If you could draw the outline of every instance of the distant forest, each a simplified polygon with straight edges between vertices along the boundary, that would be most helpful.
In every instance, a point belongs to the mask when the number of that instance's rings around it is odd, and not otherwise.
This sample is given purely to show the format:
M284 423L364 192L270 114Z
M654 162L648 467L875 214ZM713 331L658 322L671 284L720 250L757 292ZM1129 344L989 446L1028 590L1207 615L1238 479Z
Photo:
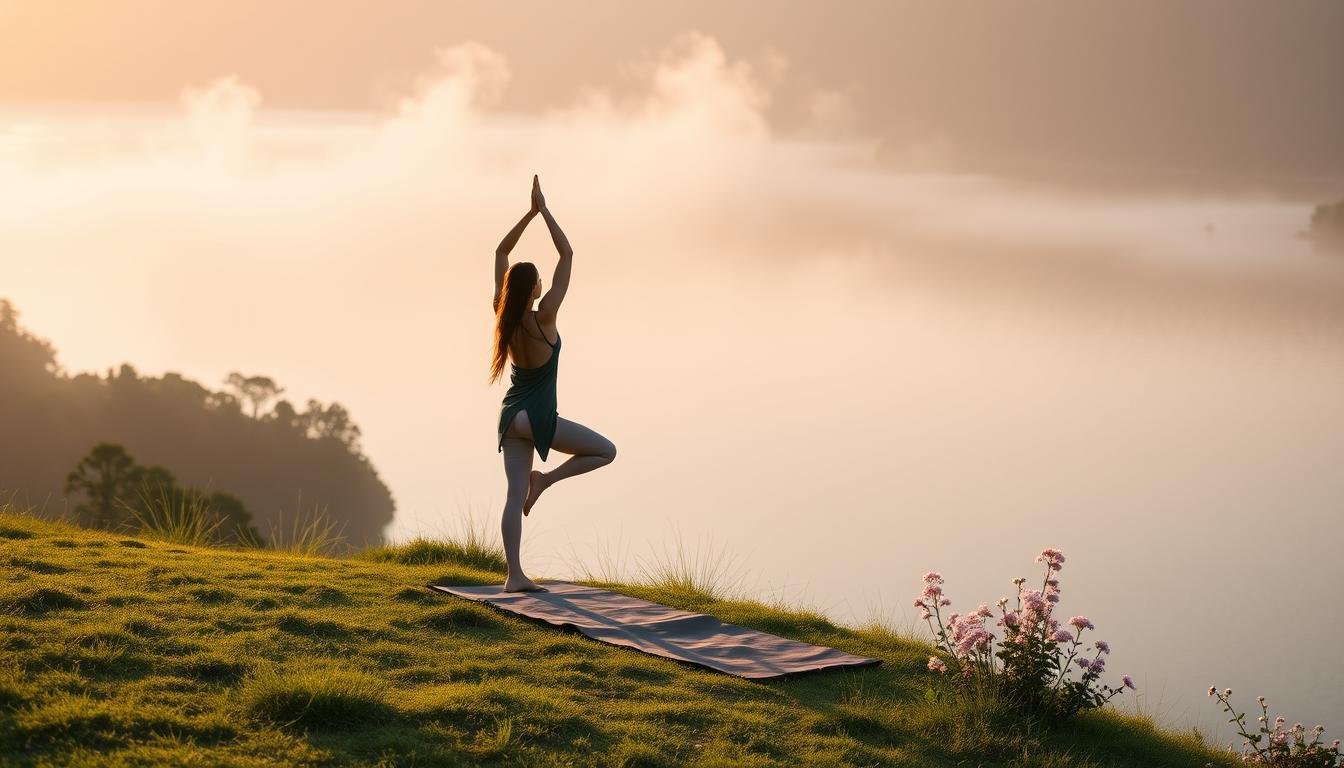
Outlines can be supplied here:
M1332 204L1322 204L1315 207L1312 213L1309 232L1314 244L1321 250L1344 254L1344 198Z
M302 411L280 396L284 390L267 377L232 374L219 392L170 371L161 377L143 376L127 363L103 376L90 373L67 374L59 365L54 345L22 329L12 303L0 298L0 500L33 506L50 517L73 511L82 500L65 496L67 476L96 445L107 442L121 446L141 464L161 466L186 485L225 492L242 500L256 529L287 528L300 512L324 511L330 519L342 525L346 544L356 547L379 543L396 509L390 491L359 446L359 430L343 406L310 400Z

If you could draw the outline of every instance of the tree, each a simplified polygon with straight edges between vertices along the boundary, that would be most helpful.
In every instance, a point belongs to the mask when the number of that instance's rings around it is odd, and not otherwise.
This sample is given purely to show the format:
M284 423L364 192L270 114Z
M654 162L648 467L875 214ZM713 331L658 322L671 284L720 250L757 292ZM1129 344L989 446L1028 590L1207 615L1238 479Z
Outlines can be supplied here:
M240 399L251 404L252 418L257 419L260 414L260 410L263 405L285 391L273 379L263 376L256 376L246 377L237 372L231 372L224 383L235 391Z
M360 451L358 443L361 432L358 426L354 424L347 409L335 402L325 407L317 399L309 399L308 409L303 416L308 429L313 436L320 438L326 437L336 439L344 445L353 453L358 455Z
M0 390L12 379L22 379L30 381L41 381L62 372L56 360L56 351L49 341L36 337L18 325L19 313L7 299L0 299L0 361L5 371L0 377Z
M204 401L204 406L207 411L223 411L237 414L241 414L241 406L237 397L232 394L225 392L210 392L206 397Z
M133 470L131 481L137 493L141 491L150 494L166 490L170 491L176 488L176 479L168 470L160 466L142 467L136 466Z
M306 424L303 415L299 414L288 400L281 399L277 402L270 415L270 420L291 429L306 430Z
M67 476L65 490L66 494L84 493L88 499L76 507L76 515L86 525L98 528L109 528L122 520L118 502L129 503L135 498L140 473L132 458L121 445L102 442L94 446L91 450Z
M1315 207L1311 219L1310 233L1314 245L1323 249L1333 249L1344 253L1344 199L1332 204L1323 204Z
M263 537L251 523L251 515L246 509L241 499L224 491L214 491L208 498L208 507L212 515L217 519L223 518L224 523L221 527L222 535L237 544L249 546L261 546L264 542Z

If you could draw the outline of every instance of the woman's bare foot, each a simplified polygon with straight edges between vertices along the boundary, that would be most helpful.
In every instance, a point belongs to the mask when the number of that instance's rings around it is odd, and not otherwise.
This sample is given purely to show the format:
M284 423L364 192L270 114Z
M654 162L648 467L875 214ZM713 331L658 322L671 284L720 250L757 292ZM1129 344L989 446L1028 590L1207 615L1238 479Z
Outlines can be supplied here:
M506 581L503 592L512 592L548 591L546 588L525 577L514 579L511 575Z
M545 473L539 470L532 470L529 476L529 492L523 508L523 513L525 516L529 515L531 509L542 492L549 484L546 479Z

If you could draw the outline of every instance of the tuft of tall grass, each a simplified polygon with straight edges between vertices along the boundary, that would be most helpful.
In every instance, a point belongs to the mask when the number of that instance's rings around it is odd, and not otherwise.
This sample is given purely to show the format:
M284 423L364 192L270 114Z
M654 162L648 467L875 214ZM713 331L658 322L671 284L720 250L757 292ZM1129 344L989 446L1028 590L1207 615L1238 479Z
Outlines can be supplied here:
M561 553L560 557L570 572L582 580L615 583L627 581L626 570L626 554L621 552L621 546L619 542L613 547L602 545L593 548L591 555L587 557L582 556L575 550L573 542L569 541L570 551L574 556L573 560ZM598 563L595 571L591 564L594 561Z
M913 617L908 617L898 620L882 606L880 594L876 610L870 602L867 607L868 613L866 619L858 623L855 628L888 638L918 643L922 645L925 641L921 633L921 626Z
M326 506L313 505L309 510L303 506L300 491L293 518L287 528L284 522L284 509L279 511L276 521L268 523L271 549L307 556L330 556L346 548L344 544L344 523L337 524L329 515Z
M476 569L502 573L507 570L507 563L501 548L477 541L437 540L424 537L417 537L403 544L378 546L364 551L360 557L376 562L392 562L411 565L454 563Z
M561 552L560 557L574 577L586 581L613 584L639 584L702 597L712 600L738 599L756 602L782 612L823 614L825 610L796 595L792 601L785 596L786 584L775 590L762 589L759 581L749 589L745 585L746 571L733 569L725 547L717 552L688 554L679 532L676 536L676 555L652 553L651 562L635 558L641 564L633 575L626 566L628 547L624 551L620 540L613 544L600 540L586 556L579 553L571 540L569 547L572 558Z
M298 726L320 730L370 725L390 719L394 714L386 699L388 683L367 673L309 659L301 659L283 666L268 663L258 666L242 680L238 695L242 712L251 718L280 726Z
M217 542L224 519L212 513L207 496L193 489L183 489L176 492L163 483L154 490L142 486L137 493L141 503L137 505L121 503L122 507L138 525L140 535L174 543L195 546L209 546Z
M639 559L639 574L637 578L644 584L677 592L702 595L715 600L733 599L742 595L742 583L745 573L739 572L735 574L731 571L732 557L725 561L726 547L715 553L711 547L707 555L698 550L688 557L680 532L676 533L676 555L666 553L665 544L662 558L655 552L649 561Z
M503 719L495 718L495 728L493 734L481 733L485 743L475 753L476 758L485 759L503 756L508 750L514 740L513 717L507 717Z
M74 516L67 504L60 510L54 513L48 511L51 501L50 497L44 500L41 508L31 503L20 504L15 501L18 494L18 490L9 490L7 499L0 500L0 515L9 515L52 522L74 524Z
M459 531L426 536L422 534L402 544L387 543L364 550L359 557L376 562L394 562L409 565L453 563L476 569L502 573L507 571L507 561L499 538L486 517L463 513L459 507Z

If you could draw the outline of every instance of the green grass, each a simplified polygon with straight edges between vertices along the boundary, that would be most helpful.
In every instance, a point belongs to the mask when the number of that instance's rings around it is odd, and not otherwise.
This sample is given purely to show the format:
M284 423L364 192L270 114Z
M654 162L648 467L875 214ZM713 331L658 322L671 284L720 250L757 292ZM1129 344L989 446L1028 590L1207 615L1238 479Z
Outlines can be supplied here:
M548 765L1069 766L1231 766L1231 756L1204 747L1195 735L1164 732L1148 720L1108 712L1088 714L1066 729L1029 728L991 703L969 706L927 699L929 646L882 627L855 629L835 625L818 614L731 597L683 561L649 571L654 583L588 582L794 638L884 659L877 667L832 670L761 684L613 646L424 589L425 583L500 583L504 575L487 541L417 542L339 559L273 550L207 548L82 529L9 511L0 516L0 765Z
M343 535L344 524L338 524L329 517L325 507L304 507L300 492L296 506L296 511L287 526L284 521L284 511L280 511L278 523L269 524L268 539L271 549L307 556L328 556L349 550Z
M224 520L209 515L209 502L204 494L194 490L186 490L179 494L173 494L165 485L159 485L155 490L141 488L138 493L141 506L123 505L124 509L138 525L140 536L173 543L208 546L218 539Z

